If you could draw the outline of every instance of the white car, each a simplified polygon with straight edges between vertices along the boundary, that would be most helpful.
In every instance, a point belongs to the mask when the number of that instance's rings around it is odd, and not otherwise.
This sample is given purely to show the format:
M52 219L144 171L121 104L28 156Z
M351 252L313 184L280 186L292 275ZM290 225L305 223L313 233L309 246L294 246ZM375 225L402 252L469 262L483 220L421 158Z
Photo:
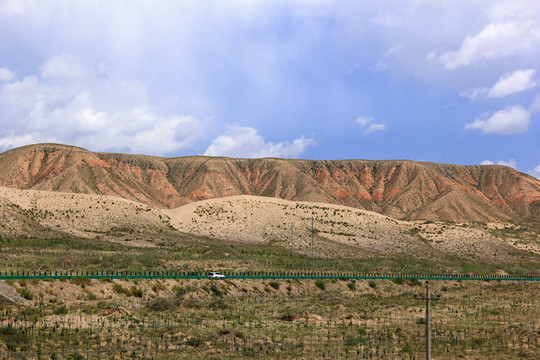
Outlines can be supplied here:
M225 275L219 272L209 272L207 276L210 278L224 278L225 276Z

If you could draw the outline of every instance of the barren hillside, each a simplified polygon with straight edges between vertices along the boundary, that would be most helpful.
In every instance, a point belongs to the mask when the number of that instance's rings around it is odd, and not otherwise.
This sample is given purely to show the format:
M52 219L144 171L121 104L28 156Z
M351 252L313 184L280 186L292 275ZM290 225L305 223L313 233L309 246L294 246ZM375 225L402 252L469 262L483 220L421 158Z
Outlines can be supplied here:
M398 219L409 219L487 222L531 217L540 219L540 180L503 166L466 166L417 162L402 160L375 161L355 160L320 161L276 159L237 159L195 156L179 158L164 158L136 155L96 153L80 148L51 144L24 146L0 154L0 186L22 189L31 189L117 196L157 207L170 208L200 200L240 195L254 195L297 201L310 201L348 206L377 212Z
M498 225L476 226L463 223L453 224L444 222L400 221L372 212L343 206L309 202L293 202L284 200L250 196L236 196L225 198L208 200L185 205L177 209L163 210L168 216L172 225L183 232L233 241L253 243L266 243L290 249L307 255L311 254L313 224L313 240L314 252L319 256L339 256L364 258L375 255L400 255L436 259L450 255L462 258L496 261L506 261L524 255L517 250L525 250L530 254L540 255L540 244L536 241L528 242L525 247L523 240L516 243L515 239L503 239L492 235L490 229ZM507 229L515 225L507 224Z
M482 225L424 221L400 221L377 213L344 206L310 202L295 202L267 197L237 196L200 201L174 209L159 209L140 203L111 196L0 188L0 236L14 236L55 238L59 236L110 241L137 247L156 247L181 245L187 237L195 241L201 237L214 240L268 245L291 249L291 223L293 227L293 249L295 253L311 254L311 227L313 218L313 251L317 257L330 257L365 258L375 256L403 256L436 260L452 256L465 259L473 259L500 262L539 258L540 250L537 235L523 233L517 225L511 224L501 225L493 224ZM495 236L494 231L502 225L505 236ZM516 231L516 238L505 235Z

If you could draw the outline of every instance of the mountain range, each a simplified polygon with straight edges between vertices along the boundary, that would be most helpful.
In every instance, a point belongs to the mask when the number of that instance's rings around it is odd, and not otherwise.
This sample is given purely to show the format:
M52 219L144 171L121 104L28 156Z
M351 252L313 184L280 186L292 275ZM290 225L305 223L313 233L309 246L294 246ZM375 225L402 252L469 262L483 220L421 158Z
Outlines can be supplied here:
M241 195L250 195L277 198L294 201L306 201L342 205L376 212L396 219L471 222L485 222L515 220L525 218L540 218L540 180L506 166L492 165L474 165L470 166L398 160L302 160L271 158L255 159L239 159L220 157L193 156L170 158L114 153L93 152L77 147L54 144L38 144L17 148L0 154L0 186L9 188L117 196L160 208L175 208L195 201Z

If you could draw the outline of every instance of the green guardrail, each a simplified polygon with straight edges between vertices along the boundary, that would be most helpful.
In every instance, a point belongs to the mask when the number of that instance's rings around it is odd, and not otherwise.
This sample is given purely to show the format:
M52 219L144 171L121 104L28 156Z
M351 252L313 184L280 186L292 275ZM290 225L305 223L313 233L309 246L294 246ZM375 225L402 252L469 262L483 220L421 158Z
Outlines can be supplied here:
M540 281L540 277L534 276L500 275L467 275L445 274L413 274L391 273L367 273L299 272L270 272L264 271L248 272L234 272L222 271L226 279L307 279L327 279L350 280L376 280L401 278L406 280L408 279L425 280L473 280L496 281ZM69 279L78 278L103 279L209 279L208 272L191 272L171 270L169 271L156 271L152 272L148 271L141 272L125 271L47 271L43 272L29 271L0 271L0 280L42 279Z

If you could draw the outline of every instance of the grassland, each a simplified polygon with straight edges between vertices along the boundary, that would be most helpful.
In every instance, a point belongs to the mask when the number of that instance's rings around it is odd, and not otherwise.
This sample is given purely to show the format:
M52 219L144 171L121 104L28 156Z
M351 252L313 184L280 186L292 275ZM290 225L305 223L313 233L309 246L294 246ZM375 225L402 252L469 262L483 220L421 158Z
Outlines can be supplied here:
M447 257L436 260L416 258L409 256L371 256L366 258L316 257L314 265L311 256L304 254L291 254L290 250L268 244L253 244L228 241L219 241L208 237L172 234L160 234L159 243L153 247L129 247L122 244L91 239L61 236L55 238L23 237L0 237L0 271L105 271L109 270L126 271L152 271L165 270L204 271L213 269L233 271L309 271L427 273L493 274L499 270L514 275L530 274L539 268L538 262L527 260L502 263L483 261L473 261L457 257Z
M272 206L242 198L237 201L248 214L242 214L233 202L194 204L184 230L176 222L187 214L167 214L139 204L88 196L49 195L54 201L45 202L42 194L30 201L14 193L11 205L3 204L5 221L0 239L0 272L15 271L125 271L134 272L171 270L194 271L303 271L486 274L505 273L513 275L538 274L540 270L537 251L540 244L540 223L530 220L504 224L423 222L406 223L376 215L354 213L351 209L312 204L296 204L274 202ZM304 358L309 359L418 359L423 357L423 304L413 298L413 293L422 293L424 284L417 281L273 280L94 280L82 279L4 281L4 286L28 301L23 305L0 305L0 358L54 359L143 358L170 359ZM431 284L441 300L433 303L433 359L540 359L540 304L537 298L540 284L476 281L450 282L437 281ZM290 221L309 223L313 215L315 224L315 259L310 258L310 226L296 226L297 241L291 255L288 239ZM404 240L402 251L393 251L393 234ZM255 242L246 231L253 227L262 232ZM256 224L249 221L249 216L258 219Z
M412 281L301 281L157 280L135 281L105 279L101 281L20 281L7 284L16 289L24 289L33 294L34 306L0 307L0 350L5 355L16 353L27 358L133 358L178 359L295 358L320 359L356 358L361 359L420 359L423 353L424 305L413 298L413 293L424 291L422 284ZM432 284L434 291L442 296L440 301L434 302L432 311L433 359L536 359L540 353L540 306L536 297L540 289L539 284L528 284L485 282L437 282Z

